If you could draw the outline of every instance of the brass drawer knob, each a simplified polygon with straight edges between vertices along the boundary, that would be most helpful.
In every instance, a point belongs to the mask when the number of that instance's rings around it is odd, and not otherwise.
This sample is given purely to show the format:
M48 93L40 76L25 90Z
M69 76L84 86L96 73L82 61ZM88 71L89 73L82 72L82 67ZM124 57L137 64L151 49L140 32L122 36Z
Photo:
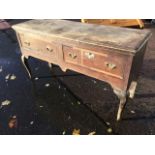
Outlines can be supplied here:
M95 56L94 53L89 52L85 52L85 56L89 59L94 59Z
M23 43L28 46L30 46L30 42L26 41Z
M47 46L46 49L48 52L53 52L53 49Z
M76 59L77 57L77 55L72 53L69 53L69 57L73 59Z
M110 69L111 69L111 70L116 68L116 64L112 63L107 63L106 61L106 67Z

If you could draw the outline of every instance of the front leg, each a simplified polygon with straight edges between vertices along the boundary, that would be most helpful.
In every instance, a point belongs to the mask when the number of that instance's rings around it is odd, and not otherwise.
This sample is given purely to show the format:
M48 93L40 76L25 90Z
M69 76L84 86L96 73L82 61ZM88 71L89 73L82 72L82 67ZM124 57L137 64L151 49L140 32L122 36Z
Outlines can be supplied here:
M128 92L129 94L129 96L132 100L134 98L135 92L137 86L137 82L136 81L132 81L129 88Z
M23 64L26 70L27 71L30 78L31 80L32 76L31 72L28 62L28 57L26 57L23 55L22 54L21 59Z
M48 63L49 68L51 73L53 73L53 67L52 63Z
M114 90L114 92L118 97L120 101L118 110L117 115L117 120L118 122L121 118L122 113L125 106L126 102L127 93L123 91Z
M118 122L121 118L121 115L123 111L124 107L126 103L126 97L124 96L125 97L120 97L120 101L118 110L117 115L117 120Z

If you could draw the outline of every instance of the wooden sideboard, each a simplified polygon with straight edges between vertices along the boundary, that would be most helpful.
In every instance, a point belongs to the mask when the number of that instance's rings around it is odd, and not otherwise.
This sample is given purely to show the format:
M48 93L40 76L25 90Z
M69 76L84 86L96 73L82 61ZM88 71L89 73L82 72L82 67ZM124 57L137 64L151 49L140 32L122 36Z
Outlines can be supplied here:
M62 20L31 20L26 22L18 24L13 26L13 28L16 32L17 36L21 49L22 54L21 58L24 65L31 78L31 75L27 61L29 57L37 58L47 62L50 64L55 64L60 66L63 71L69 69L86 75L109 83L120 100L117 116L117 120L120 120L121 114L123 109L126 102L127 97L133 98L136 88L138 75L141 67L148 40L150 36L150 32L147 30L140 30L124 28L91 24Z

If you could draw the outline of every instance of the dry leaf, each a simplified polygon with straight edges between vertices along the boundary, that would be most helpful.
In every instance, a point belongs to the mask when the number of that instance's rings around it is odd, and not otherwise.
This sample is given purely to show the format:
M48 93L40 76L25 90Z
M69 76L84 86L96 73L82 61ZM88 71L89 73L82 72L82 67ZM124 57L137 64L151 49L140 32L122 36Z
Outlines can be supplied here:
M14 74L10 76L10 80L15 80L16 78L16 76Z
M71 116L68 116L68 120L72 119L71 118Z
M1 105L2 106L6 106L10 104L12 102L8 100L6 100L2 102Z
M1 65L0 70L1 73L3 70Z
M49 87L50 85L51 84L47 83L46 82L45 87Z
M96 133L97 132L93 131L88 134L89 135L95 135Z
M10 75L9 73L6 77L5 75L5 80L8 80L10 76Z
M72 135L80 135L80 129L74 129L72 133Z
M129 111L133 114L135 114L135 111L133 110Z
M107 131L108 133L112 133L112 128L108 128Z
M35 76L35 80L38 80L40 78L36 77Z
M102 89L105 91L107 91L107 88Z
M30 124L33 125L34 123L34 121L31 121Z
M18 117L15 115L11 117L14 118L14 119Z
M81 104L78 100L77 103L78 104L80 105Z
M106 123L109 127L110 123L110 122L106 122Z
M17 123L18 125L17 118L14 118L12 117L9 122L8 124L9 128L17 128Z

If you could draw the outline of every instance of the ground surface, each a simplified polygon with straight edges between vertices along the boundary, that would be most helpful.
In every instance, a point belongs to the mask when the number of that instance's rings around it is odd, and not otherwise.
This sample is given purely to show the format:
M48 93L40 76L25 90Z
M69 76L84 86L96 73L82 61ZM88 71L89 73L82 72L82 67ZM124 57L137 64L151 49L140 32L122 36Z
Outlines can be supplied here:
M0 134L72 134L73 130L80 129L80 134L87 134L93 131L97 134L151 134L155 134L155 28L151 27L147 29L151 30L153 34L148 46L148 49L146 53L134 100L130 100L126 106L123 115L123 120L117 125L115 120L119 101L112 91L111 87L105 83L83 75L77 75L77 73L69 71L67 73L63 73L59 67L55 66L53 75L71 75L69 76L63 76L58 79L52 77L49 69L47 63L31 58L29 62L33 73L33 77L41 77L33 80L29 80L28 76L22 65L20 58L20 51L17 42L13 42L7 34L0 31ZM65 84L73 93L73 94L64 87ZM9 29L8 34L14 34ZM11 35L13 40L16 36ZM62 84L59 80L63 82ZM111 133L111 128L113 129Z

